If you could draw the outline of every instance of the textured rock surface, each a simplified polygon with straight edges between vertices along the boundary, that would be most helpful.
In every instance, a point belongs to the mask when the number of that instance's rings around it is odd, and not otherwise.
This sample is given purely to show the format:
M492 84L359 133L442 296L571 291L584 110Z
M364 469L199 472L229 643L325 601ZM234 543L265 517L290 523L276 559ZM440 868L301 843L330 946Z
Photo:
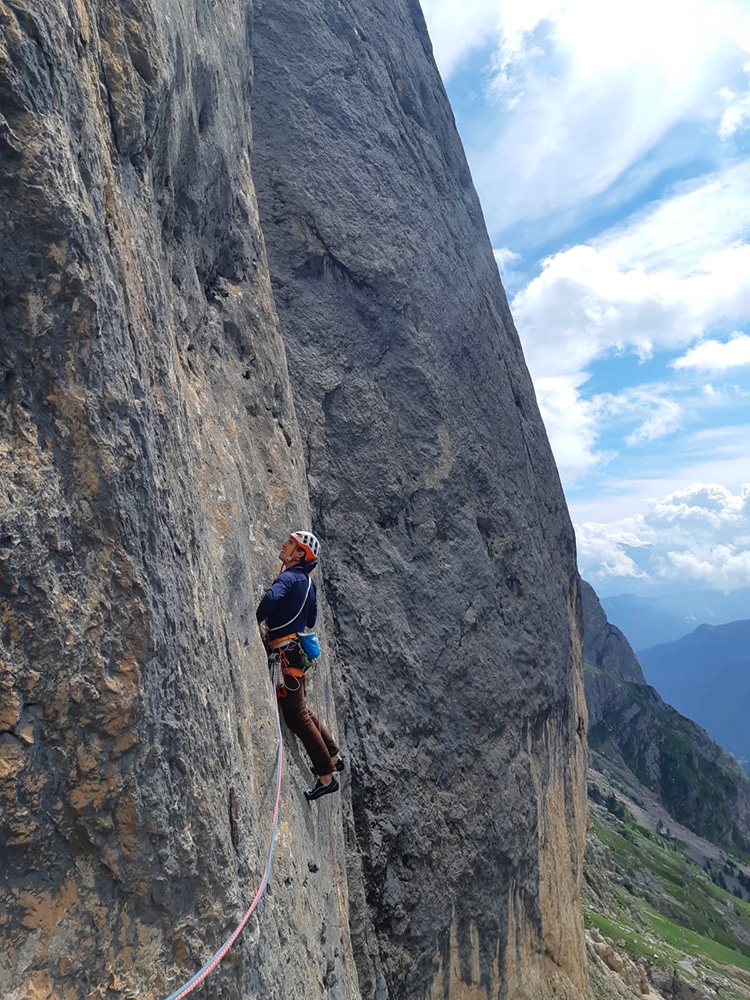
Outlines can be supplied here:
M352 928L363 996L382 998L574 997L585 991L585 952L577 899L583 844L584 709L579 675L578 603L573 536L557 477L471 181L416 0L293 0L283 3L255 3L254 174L274 289L305 446L315 525L328 553L325 590L337 643L336 690L340 727L353 759Z
M589 726L595 726L605 713L616 708L627 708L630 703L628 688L617 682L624 681L645 685L645 679L638 660L628 641L620 630L609 622L594 590L586 581L581 580L581 596L584 627L583 636L583 657L587 668L585 672L585 687Z
M750 782L736 761L711 740L703 729L665 703L655 689L646 684L637 659L621 632L609 623L593 589L582 581L582 595L584 630L585 687L589 718L589 742L594 766L605 773L612 773L612 767L622 767L632 775L634 787L640 783L655 792L669 813L687 828L719 845L746 850L750 844Z
M0 566L0 837L0 995L6 1000L115 996L160 997L188 976L232 930L256 889L270 830L275 733L264 661L252 619L260 585L272 576L281 533L308 516L301 450L262 247L249 164L250 24L246 5L230 2L14 0L0 3L0 288ZM341 825L325 807L313 817L298 795L310 772L291 746L276 867L260 928L254 923L216 976L211 996L356 997L348 937ZM319 677L317 704L332 715L325 666Z
M585 581L581 579L581 598L584 623L583 648L584 661L596 667L605 669L608 674L637 683L645 683L643 672L638 659L630 644L619 628L610 623L593 588Z
M599 963L607 969L616 974L625 989L621 991L625 995L644 997L648 1000L662 1000L659 996L651 993L647 975L645 968L617 950L615 943L612 939L604 937L597 929L594 928L586 933L586 943L589 960L593 965Z
M285 529L309 519L306 477L325 550L325 607L340 723L352 763L352 797L311 809L299 801L310 772L291 739L274 875L261 912L211 982L211 996L402 1000L578 998L586 993L585 951L579 901L584 829L585 716L580 668L579 607L572 529L471 182L416 2L263 4L253 37L250 3L234 0L0 0L0 838L0 995L6 1000L108 996L159 998L194 971L233 928L257 885L269 831L275 735L263 654L254 632L253 610ZM311 701L325 716L335 715L326 656L314 678ZM256 53L258 146L251 151L250 94ZM263 236L272 250L274 286L269 281ZM289 352L293 399L277 312ZM254 198L263 192L263 227Z

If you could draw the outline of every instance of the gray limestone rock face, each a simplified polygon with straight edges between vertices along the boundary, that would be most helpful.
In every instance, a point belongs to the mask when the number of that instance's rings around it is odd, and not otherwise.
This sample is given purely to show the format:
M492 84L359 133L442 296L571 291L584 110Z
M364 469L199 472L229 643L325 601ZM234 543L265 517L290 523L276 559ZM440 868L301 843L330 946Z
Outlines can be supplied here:
M583 657L585 665L585 688L589 725L593 727L608 711L627 709L631 701L629 690L621 681L642 685L646 683L640 664L628 641L620 630L610 623L593 588L585 581L581 579L581 594L583 621Z
M235 0L10 0L0 3L0 852L0 995L6 1000L163 997L193 974L234 929L259 884L271 829L276 732L271 690L254 618L257 599L276 573L276 554L288 531L309 521L303 456L268 276L250 168L251 7ZM274 873L259 912L211 980L211 997L357 998L356 975L349 945L342 823L335 808L311 812L300 792L311 780L306 763L290 738ZM325 662L311 699L322 715L334 716Z
M581 579L581 596L584 628L583 641L583 655L586 662L624 680L641 684L646 683L640 663L629 642L618 628L610 623L593 588L585 581Z
M351 758L350 921L363 996L385 1000L459 997L582 997L586 991L585 952L578 897L585 823L585 734L574 539L564 499L455 125L416 0L292 0L284 3L256 2L253 171L273 286L304 445L315 529L321 535L329 633L335 637L335 689L340 731Z
M585 825L585 715L581 679L579 599L572 528L471 181L416 0L297 0L253 9L247 0L0 0L0 927L0 996L20 1000L118 995L157 1000L185 981L233 930L259 883L270 833L276 736L272 696L253 612L287 531L311 522L323 538L324 655L310 683L310 702L330 722L336 711L349 758L343 815L333 798L308 806L299 794L310 778L305 758L287 732L281 820L271 883L258 913L209 983L211 996L346 1000L478 997L579 999L587 988L579 894Z

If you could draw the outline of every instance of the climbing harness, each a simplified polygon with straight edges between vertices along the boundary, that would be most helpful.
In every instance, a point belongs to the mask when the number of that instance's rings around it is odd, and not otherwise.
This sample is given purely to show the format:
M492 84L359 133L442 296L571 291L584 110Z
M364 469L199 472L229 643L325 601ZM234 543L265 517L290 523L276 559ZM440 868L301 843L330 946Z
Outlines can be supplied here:
M276 794L273 815L272 829L264 872L258 889L250 905L239 924L231 935L219 949L194 976L181 987L169 995L168 1000L181 1000L195 989L215 970L232 946L246 925L262 896L266 888L270 876L271 866L278 828L283 763L282 756L283 746L277 699L273 697L278 744L276 764Z
M312 663L307 657L297 641L299 637L295 634L271 641L271 650L269 656L269 669L272 682L275 687L277 698L284 698L288 691L294 692L300 689L300 678L304 677ZM297 678L296 684L288 684L292 678Z
M290 633L290 634L269 640L269 646L274 651L278 651L291 645L297 642L298 637L298 633Z

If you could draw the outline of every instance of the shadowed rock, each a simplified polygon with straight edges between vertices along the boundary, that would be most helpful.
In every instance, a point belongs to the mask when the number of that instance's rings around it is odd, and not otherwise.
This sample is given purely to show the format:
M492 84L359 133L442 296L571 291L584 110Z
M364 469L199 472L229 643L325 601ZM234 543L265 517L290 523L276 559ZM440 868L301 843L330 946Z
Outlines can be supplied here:
M584 946L577 900L585 809L581 795L584 761L574 540L560 485L446 95L437 73L419 4L405 0L340 5L317 0L261 1L255 16L254 171L274 290L305 445L314 521L328 554L324 588L337 641L336 704L342 731L353 758L350 894L360 984L366 997L519 996L580 996L584 989Z

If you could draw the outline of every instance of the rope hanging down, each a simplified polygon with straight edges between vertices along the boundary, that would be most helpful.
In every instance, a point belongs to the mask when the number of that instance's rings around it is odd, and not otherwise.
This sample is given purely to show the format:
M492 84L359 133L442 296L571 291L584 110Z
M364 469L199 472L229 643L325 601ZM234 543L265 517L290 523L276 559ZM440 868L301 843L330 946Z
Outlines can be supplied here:
M272 696L274 704L278 744L276 767L276 795L273 816L272 830L264 873L259 887L249 907L235 930L220 948L193 977L181 987L169 995L168 1000L181 1000L199 986L215 969L220 963L244 928L262 896L266 888L270 873L278 826L280 800L282 777L282 737L277 700L274 692Z

